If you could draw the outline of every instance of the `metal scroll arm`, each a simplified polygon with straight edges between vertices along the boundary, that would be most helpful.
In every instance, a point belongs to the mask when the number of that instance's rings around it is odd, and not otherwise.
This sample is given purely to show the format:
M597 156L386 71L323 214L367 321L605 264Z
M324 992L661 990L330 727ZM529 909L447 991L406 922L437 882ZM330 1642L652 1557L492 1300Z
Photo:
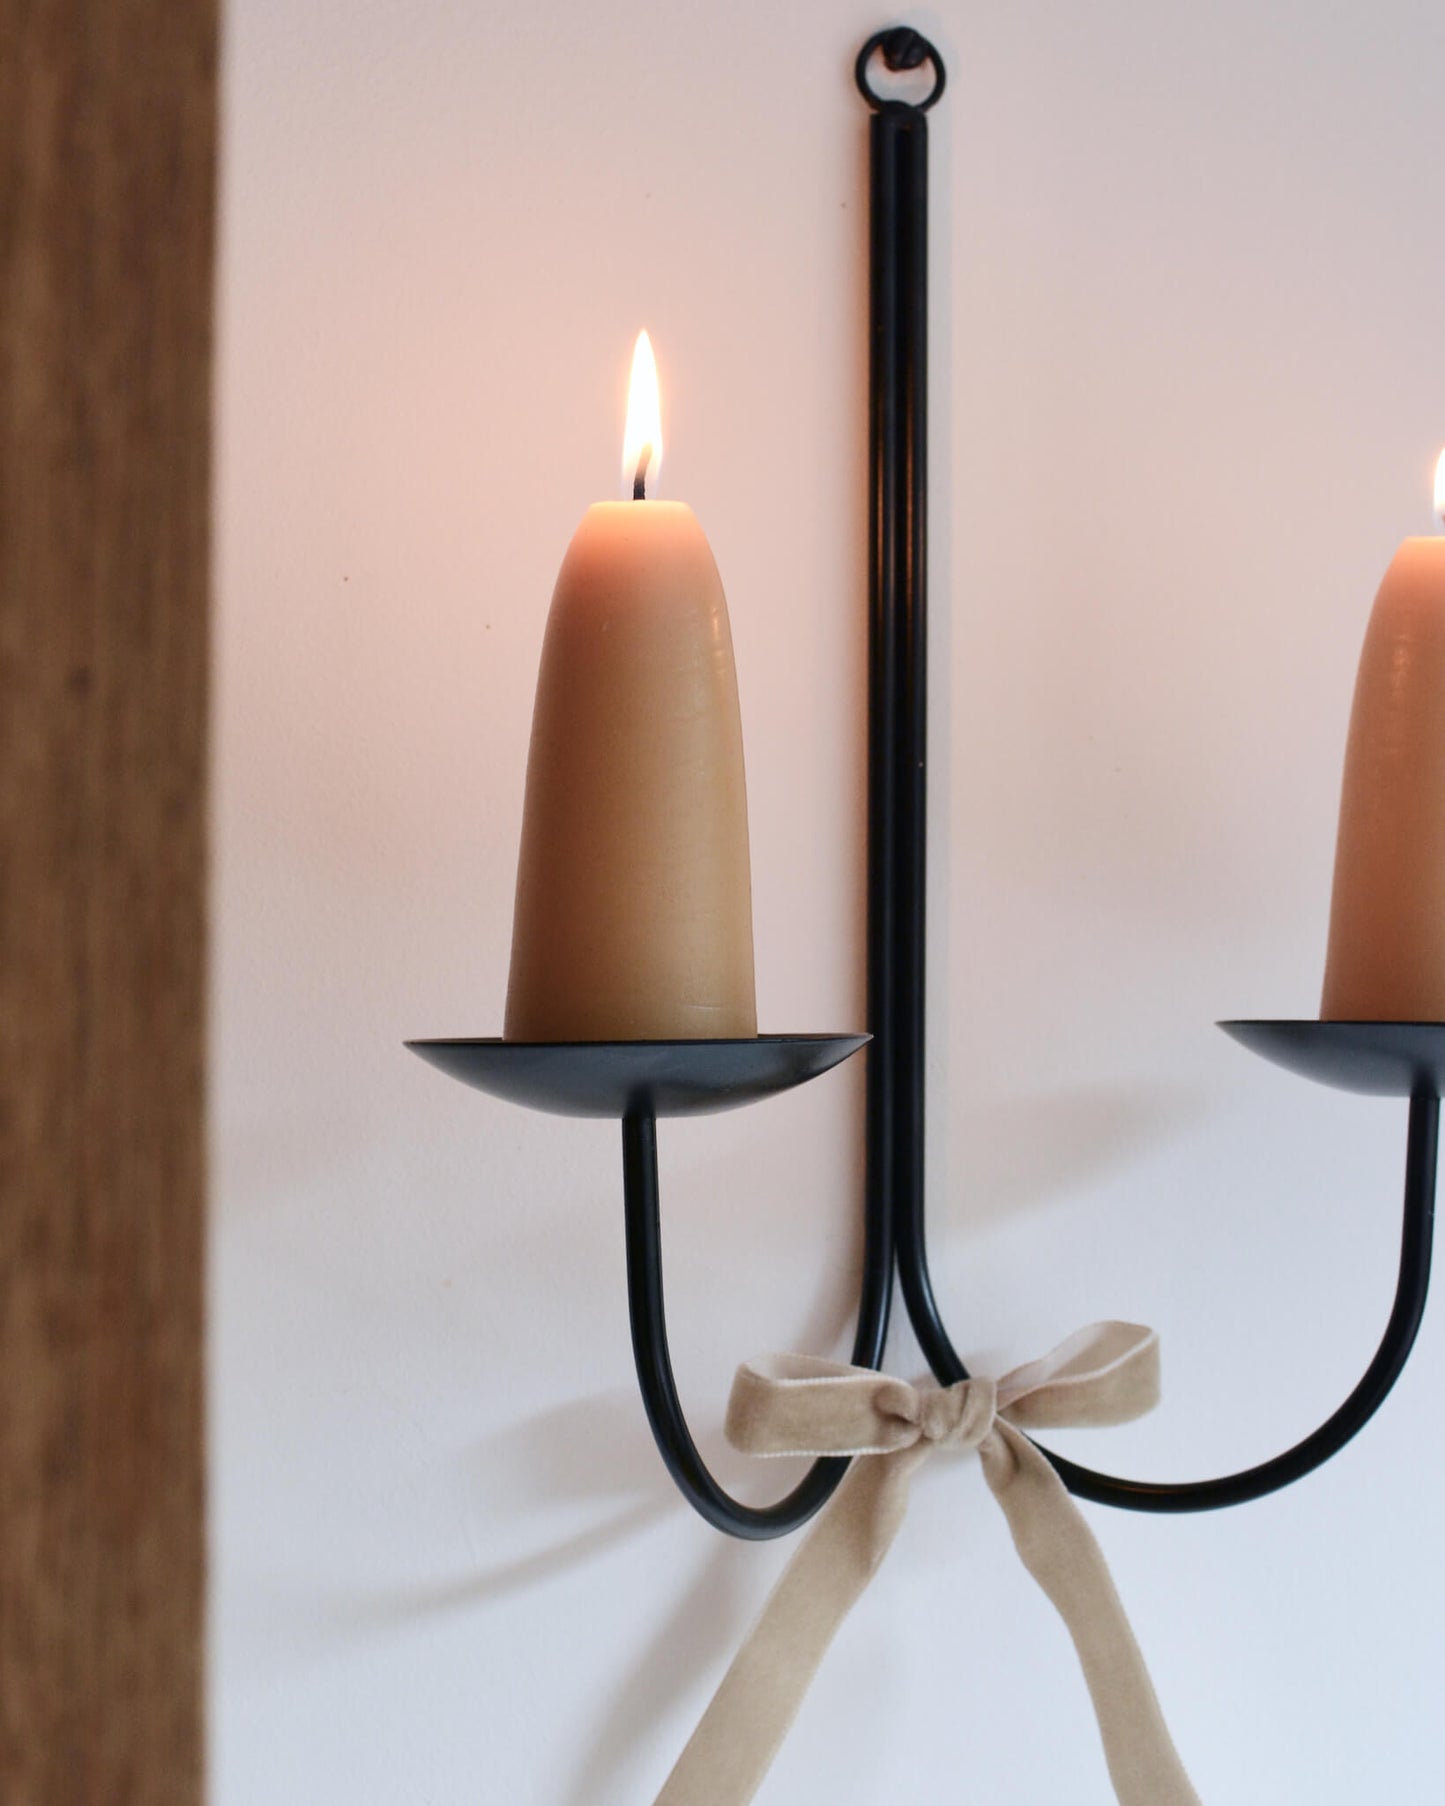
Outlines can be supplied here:
M943 92L945 74L939 52L917 33L897 28L871 38L857 58L857 84L870 109L870 386L869 1029L869 1078L887 1093L869 1145L890 1174L900 1282L918 1341L940 1383L951 1384L969 1377L940 1320L927 1264L923 1200L927 697L928 110ZM1300 1478L1335 1453L1374 1415L1404 1366L1419 1327L1428 1283L1441 1083L1437 1075L1417 1082L1411 1101L1401 1265L1395 1305L1381 1346L1356 1390L1320 1429L1280 1457L1232 1476L1184 1485L1137 1482L1099 1474L1044 1450L1070 1492L1097 1502L1143 1511L1184 1513L1253 1500ZM934 86L914 105L879 93L871 81L878 57L894 73L932 64Z
M1417 1093L1410 1101L1400 1269L1394 1305L1381 1343L1362 1379L1340 1408L1317 1430L1280 1456L1229 1476L1190 1483L1137 1482L1091 1471L1044 1448L1043 1452L1072 1494L1100 1503L1146 1512L1180 1513L1210 1510L1252 1501L1302 1478L1340 1451L1379 1409L1407 1362L1423 1316L1429 1279L1437 1166L1439 1098L1432 1093ZM899 1223L899 1266L905 1297L918 1340L937 1377L946 1385L968 1376L939 1318L929 1276L920 1210Z
M710 1474L688 1430L676 1388L667 1341L662 1274L660 1212L655 1115L645 1108L625 1115L622 1123L628 1295L634 1357L645 1408L660 1454L675 1483L701 1516L718 1529L745 1540L764 1540L789 1533L812 1517L830 1497L849 1465L843 1457L818 1458L795 1490L771 1506L753 1507L733 1499ZM865 1235L862 1294L852 1362L876 1368L882 1359L894 1276L889 1216L880 1190L870 1182L865 1203Z

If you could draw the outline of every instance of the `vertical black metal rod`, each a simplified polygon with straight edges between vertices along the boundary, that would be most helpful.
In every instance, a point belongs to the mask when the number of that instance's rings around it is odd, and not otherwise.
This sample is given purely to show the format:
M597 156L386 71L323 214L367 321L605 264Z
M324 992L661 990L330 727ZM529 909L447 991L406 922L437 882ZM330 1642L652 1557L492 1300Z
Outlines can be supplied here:
M889 101L878 105L870 123L870 411L868 939L868 1026L875 1039L868 1052L866 1116L870 1188L887 1190L898 1235L920 1221L923 1189L926 886L927 578L927 118L921 107Z
M928 629L927 624L928 142L926 110L942 93L943 65L932 47L912 33L894 33L875 41L896 68L933 61L937 80L924 106L880 100L867 83L866 52L859 58L859 86L875 110L870 123L870 453L869 988L868 1115L870 1155L889 1176L900 1280L911 1319L933 1325L946 1344L928 1272L924 1220ZM950 1346L951 1365L958 1378L967 1375Z

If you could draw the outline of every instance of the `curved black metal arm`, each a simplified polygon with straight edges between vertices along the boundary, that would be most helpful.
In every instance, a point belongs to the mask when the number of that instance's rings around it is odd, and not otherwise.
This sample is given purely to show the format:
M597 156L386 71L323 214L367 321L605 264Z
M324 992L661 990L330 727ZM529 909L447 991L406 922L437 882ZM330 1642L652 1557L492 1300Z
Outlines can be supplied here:
M769 1507L748 1506L732 1498L711 1476L688 1431L672 1371L665 1322L655 1116L644 1110L626 1115L622 1124L629 1308L635 1364L646 1410L660 1454L676 1484L696 1510L718 1529L743 1539L763 1540L786 1534L807 1521L830 1497L849 1465L845 1458L829 1457L817 1459L796 1489ZM852 1358L856 1365L877 1367L881 1361L891 1304L893 1264L889 1217L881 1192L870 1184L865 1202L865 1241L860 1312Z
M869 1162L883 1168L894 1211L898 1269L908 1312L924 1354L942 1384L968 1377L941 1321L927 1265L923 1193L927 684L927 335L928 137L923 108L879 99L866 78L874 50L895 70L933 62L937 79L928 106L943 92L944 70L936 48L910 31L870 39L859 59L858 83L871 108L870 345L869 1026L876 1038L869 1055L870 1085L886 1086L892 1105L870 1129ZM1409 1356L1425 1305L1433 1219L1439 1108L1437 1086L1421 1078L1411 1102L1401 1266L1395 1305L1381 1346L1356 1390L1318 1431L1274 1460L1222 1479L1183 1484L1137 1482L1100 1474L1043 1450L1072 1493L1102 1503L1143 1511L1182 1512L1216 1508L1257 1498L1302 1477L1339 1450L1377 1411Z
M1138 1482L1093 1472L1043 1447L1043 1451L1071 1493L1099 1503L1147 1512L1180 1513L1215 1509L1252 1501L1298 1480L1338 1453L1378 1410L1406 1364L1422 1320L1429 1281L1438 1149L1439 1101L1434 1094L1417 1094L1410 1102L1400 1269L1394 1305L1381 1343L1362 1379L1341 1407L1317 1430L1277 1458L1225 1477L1189 1483ZM899 1224L899 1266L910 1316L924 1353L939 1380L947 1385L968 1376L939 1319L929 1277L920 1210Z

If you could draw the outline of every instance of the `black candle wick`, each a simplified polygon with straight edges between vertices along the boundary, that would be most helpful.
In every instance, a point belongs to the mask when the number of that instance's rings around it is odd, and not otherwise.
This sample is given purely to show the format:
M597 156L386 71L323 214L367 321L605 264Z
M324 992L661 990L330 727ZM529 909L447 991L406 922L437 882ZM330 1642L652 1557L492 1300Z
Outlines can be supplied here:
M641 449L634 478L633 498L636 502L646 500L645 480L652 459L653 451L652 443L648 441Z

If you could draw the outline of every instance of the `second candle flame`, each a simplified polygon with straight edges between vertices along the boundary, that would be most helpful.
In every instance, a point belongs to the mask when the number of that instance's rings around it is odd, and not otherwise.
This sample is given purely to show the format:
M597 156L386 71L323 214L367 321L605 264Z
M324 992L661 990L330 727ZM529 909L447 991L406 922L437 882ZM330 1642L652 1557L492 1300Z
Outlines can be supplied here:
M641 500L643 493L655 495L663 448L660 417L660 399L656 364L649 336L645 330L638 334L633 355L624 441L622 474L625 493Z

